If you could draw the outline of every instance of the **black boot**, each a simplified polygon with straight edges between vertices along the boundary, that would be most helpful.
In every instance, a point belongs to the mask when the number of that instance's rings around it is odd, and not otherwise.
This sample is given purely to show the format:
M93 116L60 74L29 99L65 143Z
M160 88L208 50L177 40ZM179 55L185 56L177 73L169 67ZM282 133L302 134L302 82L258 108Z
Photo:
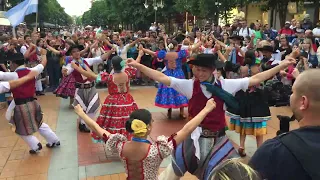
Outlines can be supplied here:
M79 128L80 132L89 133L90 133L90 130L85 126L87 125L83 124L79 123Z
M290 128L290 124L291 118L287 116L283 116L279 115L277 117L280 121L280 129L281 130L277 131L277 136L287 132L289 132Z
M53 148L59 146L60 146L60 141L56 142L52 144L47 143L46 146L49 148Z
M42 148L42 144L40 143L38 143L38 149L36 150L30 150L29 153L32 154L37 154Z

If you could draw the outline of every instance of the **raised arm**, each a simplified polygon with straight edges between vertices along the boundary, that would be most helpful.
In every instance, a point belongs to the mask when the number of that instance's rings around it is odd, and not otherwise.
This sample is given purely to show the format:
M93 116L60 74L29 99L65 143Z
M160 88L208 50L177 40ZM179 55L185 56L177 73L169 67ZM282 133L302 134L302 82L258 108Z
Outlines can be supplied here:
M136 62L139 63L141 62L141 59L144 54L145 53L141 50L139 50L139 53L137 59L136 57Z
M109 59L110 55L117 50L114 49L116 48L112 48L112 49L101 56L101 58L104 62L106 59Z
M46 45L47 49L51 51L53 53L57 55L61 54L61 52L52 47L47 44Z
M22 85L30 80L34 79L37 75L39 75L40 74L36 71L31 71L25 76L24 76L21 78L14 80L13 80L6 82L0 82L0 93L2 93L9 92L9 91L18 87Z
M276 75L277 73L286 68L290 65L293 64L297 63L296 62L295 58L289 56L278 65L268 70L257 74L249 78L249 87L252 86L259 85L260 83L269 79Z
M41 56L41 64L44 66L42 67L46 67L47 63L47 50L46 49L42 49L40 50Z
M91 79L95 79L99 76L97 75L91 71L90 67L86 66L86 70L85 70L80 66L76 65L75 62L71 62L72 69L73 68L76 70L84 76Z
M25 59L27 59L32 55L37 52L36 51L37 48L34 44L30 43L30 46L27 50L24 55Z
M154 52L148 49L142 48L141 48L144 52L145 53L152 55L150 56L156 57L156 52Z
M192 119L186 124L184 126L181 130L177 132L177 134L174 138L176 142L177 146L179 144L187 138L199 125L208 114L209 113L214 109L216 108L216 101L215 103L214 99L209 99L207 102L207 103L203 110L199 113Z
M80 118L84 120L87 126L89 126L90 129L98 135L98 136L103 137L104 133L107 136L111 135L110 134L109 132L102 128L92 119L87 115L84 112L80 105L78 103L78 105L74 107L75 111L79 116Z
M132 66L136 68L142 72L144 74L150 78L154 80L162 83L168 86L170 86L171 82L171 79L167 76L164 74L156 70L154 70L143 65L139 63L137 63L134 59L130 59L130 57L127 61L127 65Z

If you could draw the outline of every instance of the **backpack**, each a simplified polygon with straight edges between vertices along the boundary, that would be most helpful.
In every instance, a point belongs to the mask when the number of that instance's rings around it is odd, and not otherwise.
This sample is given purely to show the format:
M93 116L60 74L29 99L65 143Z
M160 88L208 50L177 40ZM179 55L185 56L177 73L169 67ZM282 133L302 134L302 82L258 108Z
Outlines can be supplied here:
M281 143L288 149L299 163L306 173L314 180L320 179L320 172L318 166L318 160L317 162L319 156L319 152L318 152L313 149L301 138L297 132L293 131L290 132L282 135L281 135L279 139L280 139Z

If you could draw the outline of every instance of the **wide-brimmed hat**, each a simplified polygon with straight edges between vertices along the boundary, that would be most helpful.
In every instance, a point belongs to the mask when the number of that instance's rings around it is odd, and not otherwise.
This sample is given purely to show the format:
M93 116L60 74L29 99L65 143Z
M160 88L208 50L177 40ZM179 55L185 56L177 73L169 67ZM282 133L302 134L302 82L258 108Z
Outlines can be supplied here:
M198 66L203 67L213 68L216 67L217 63L216 64L217 58L217 56L212 54L198 54L195 58L195 59L188 62L188 64L194 65Z
M11 61L13 62L23 60L25 60L24 55L22 53L18 52L19 53L6 53L6 55L4 55L4 59L5 57L7 61Z
M77 50L81 51L85 48L81 45L72 45L68 50L66 53L66 55L71 56L71 53L73 49L79 49Z
M272 52L273 54L274 50L274 47L273 47L269 45L266 45L264 46L256 49L259 51L265 51Z
M243 36L237 35L238 34L233 34L233 35L228 38L230 39L234 39L242 41L244 40Z
M0 52L0 64L3 64L6 60L7 59L5 51L1 49Z
M119 56L114 56L111 60L113 69L115 73L118 73L122 71L125 65L125 61L123 61L123 59Z

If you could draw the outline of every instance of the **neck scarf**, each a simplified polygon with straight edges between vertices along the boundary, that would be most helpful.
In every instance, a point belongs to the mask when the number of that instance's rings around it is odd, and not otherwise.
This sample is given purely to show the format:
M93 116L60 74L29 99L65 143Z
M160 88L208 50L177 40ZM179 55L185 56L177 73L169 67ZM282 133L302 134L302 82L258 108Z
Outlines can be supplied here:
M222 89L221 85L220 81L215 82L220 86L217 86L211 83L215 81L215 79L213 79L212 82L206 82L200 83L206 86L206 90L209 92L211 92L213 96L216 96L222 99L228 108L231 108L234 109L237 113L239 109L240 108L239 103L235 97L233 95L226 91Z

